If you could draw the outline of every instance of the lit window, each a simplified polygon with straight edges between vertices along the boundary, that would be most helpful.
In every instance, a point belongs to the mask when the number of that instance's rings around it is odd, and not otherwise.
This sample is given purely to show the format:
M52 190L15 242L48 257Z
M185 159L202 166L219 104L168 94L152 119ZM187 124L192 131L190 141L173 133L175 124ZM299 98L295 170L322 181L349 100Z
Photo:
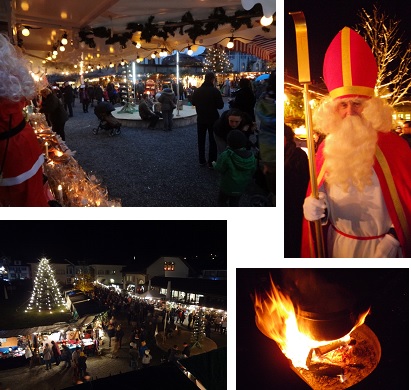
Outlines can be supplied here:
M175 270L175 266L174 262L165 262L164 265L164 271L173 271Z

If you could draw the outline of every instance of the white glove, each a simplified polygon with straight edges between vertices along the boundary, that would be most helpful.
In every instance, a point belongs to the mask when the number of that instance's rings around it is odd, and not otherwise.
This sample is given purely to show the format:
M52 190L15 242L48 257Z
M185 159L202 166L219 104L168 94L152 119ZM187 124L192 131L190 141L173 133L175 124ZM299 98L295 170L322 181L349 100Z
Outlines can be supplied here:
M387 233L377 246L375 252L374 257L377 258L390 258L397 257L398 247L399 249L400 243L400 242L391 235Z
M326 210L327 206L326 199L326 194L323 192L319 192L319 200L311 196L305 198L303 206L304 217L309 221L315 221L325 217L326 215Z

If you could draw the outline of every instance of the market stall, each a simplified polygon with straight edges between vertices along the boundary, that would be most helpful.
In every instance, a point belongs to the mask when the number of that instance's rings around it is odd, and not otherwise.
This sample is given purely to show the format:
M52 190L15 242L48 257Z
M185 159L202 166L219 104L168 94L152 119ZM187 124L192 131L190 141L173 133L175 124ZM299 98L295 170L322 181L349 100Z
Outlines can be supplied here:
M48 180L49 198L54 199L62 206L71 207L121 207L121 201L117 199L111 200L109 198L107 189L102 185L100 180L93 174L87 174L81 167L75 159L74 154L57 134L53 132L47 123L44 114L38 113L28 113L28 118L37 136L39 142L44 151L45 158L45 162L43 166L44 172Z

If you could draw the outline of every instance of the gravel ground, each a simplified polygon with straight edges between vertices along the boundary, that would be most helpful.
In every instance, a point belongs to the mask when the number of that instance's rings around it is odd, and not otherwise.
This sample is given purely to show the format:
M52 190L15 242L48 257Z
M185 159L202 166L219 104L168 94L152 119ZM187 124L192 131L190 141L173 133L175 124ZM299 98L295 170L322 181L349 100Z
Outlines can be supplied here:
M107 187L110 200L116 198L120 199L123 207L141 207L145 206L164 207L180 206L184 207L217 206L218 186L219 174L205 166L199 166L198 161L196 124L175 129L171 132L165 132L160 129L153 130L127 127L122 127L120 136L109 137L108 131L102 131L95 135L91 131L99 122L91 107L88 113L83 113L81 104L76 100L74 110L74 116L70 118L65 127L67 145L72 151L76 151L75 158L87 173L93 172L102 179L103 186ZM265 196L264 191L253 182L241 200L240 206L249 206L254 204L255 195Z

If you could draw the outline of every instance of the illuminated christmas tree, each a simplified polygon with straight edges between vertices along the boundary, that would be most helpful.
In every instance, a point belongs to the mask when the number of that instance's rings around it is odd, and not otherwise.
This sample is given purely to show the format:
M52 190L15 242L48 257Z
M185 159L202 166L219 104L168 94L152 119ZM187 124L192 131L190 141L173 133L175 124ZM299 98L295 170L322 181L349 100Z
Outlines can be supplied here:
M227 73L231 72L233 67L228 57L222 48L210 48L206 50L206 55L204 59L203 70L204 72Z
M30 302L26 311L30 311L37 310L38 312L47 311L51 313L54 309L63 312L65 309L65 305L64 300L59 290L58 285L48 259L42 258L39 264L36 277L34 281L34 286Z
M194 318L194 322L193 329L191 336L191 342L193 343L192 347L197 346L201 348L201 342L204 338L205 334L205 322L206 324L204 312L200 309L197 313Z

